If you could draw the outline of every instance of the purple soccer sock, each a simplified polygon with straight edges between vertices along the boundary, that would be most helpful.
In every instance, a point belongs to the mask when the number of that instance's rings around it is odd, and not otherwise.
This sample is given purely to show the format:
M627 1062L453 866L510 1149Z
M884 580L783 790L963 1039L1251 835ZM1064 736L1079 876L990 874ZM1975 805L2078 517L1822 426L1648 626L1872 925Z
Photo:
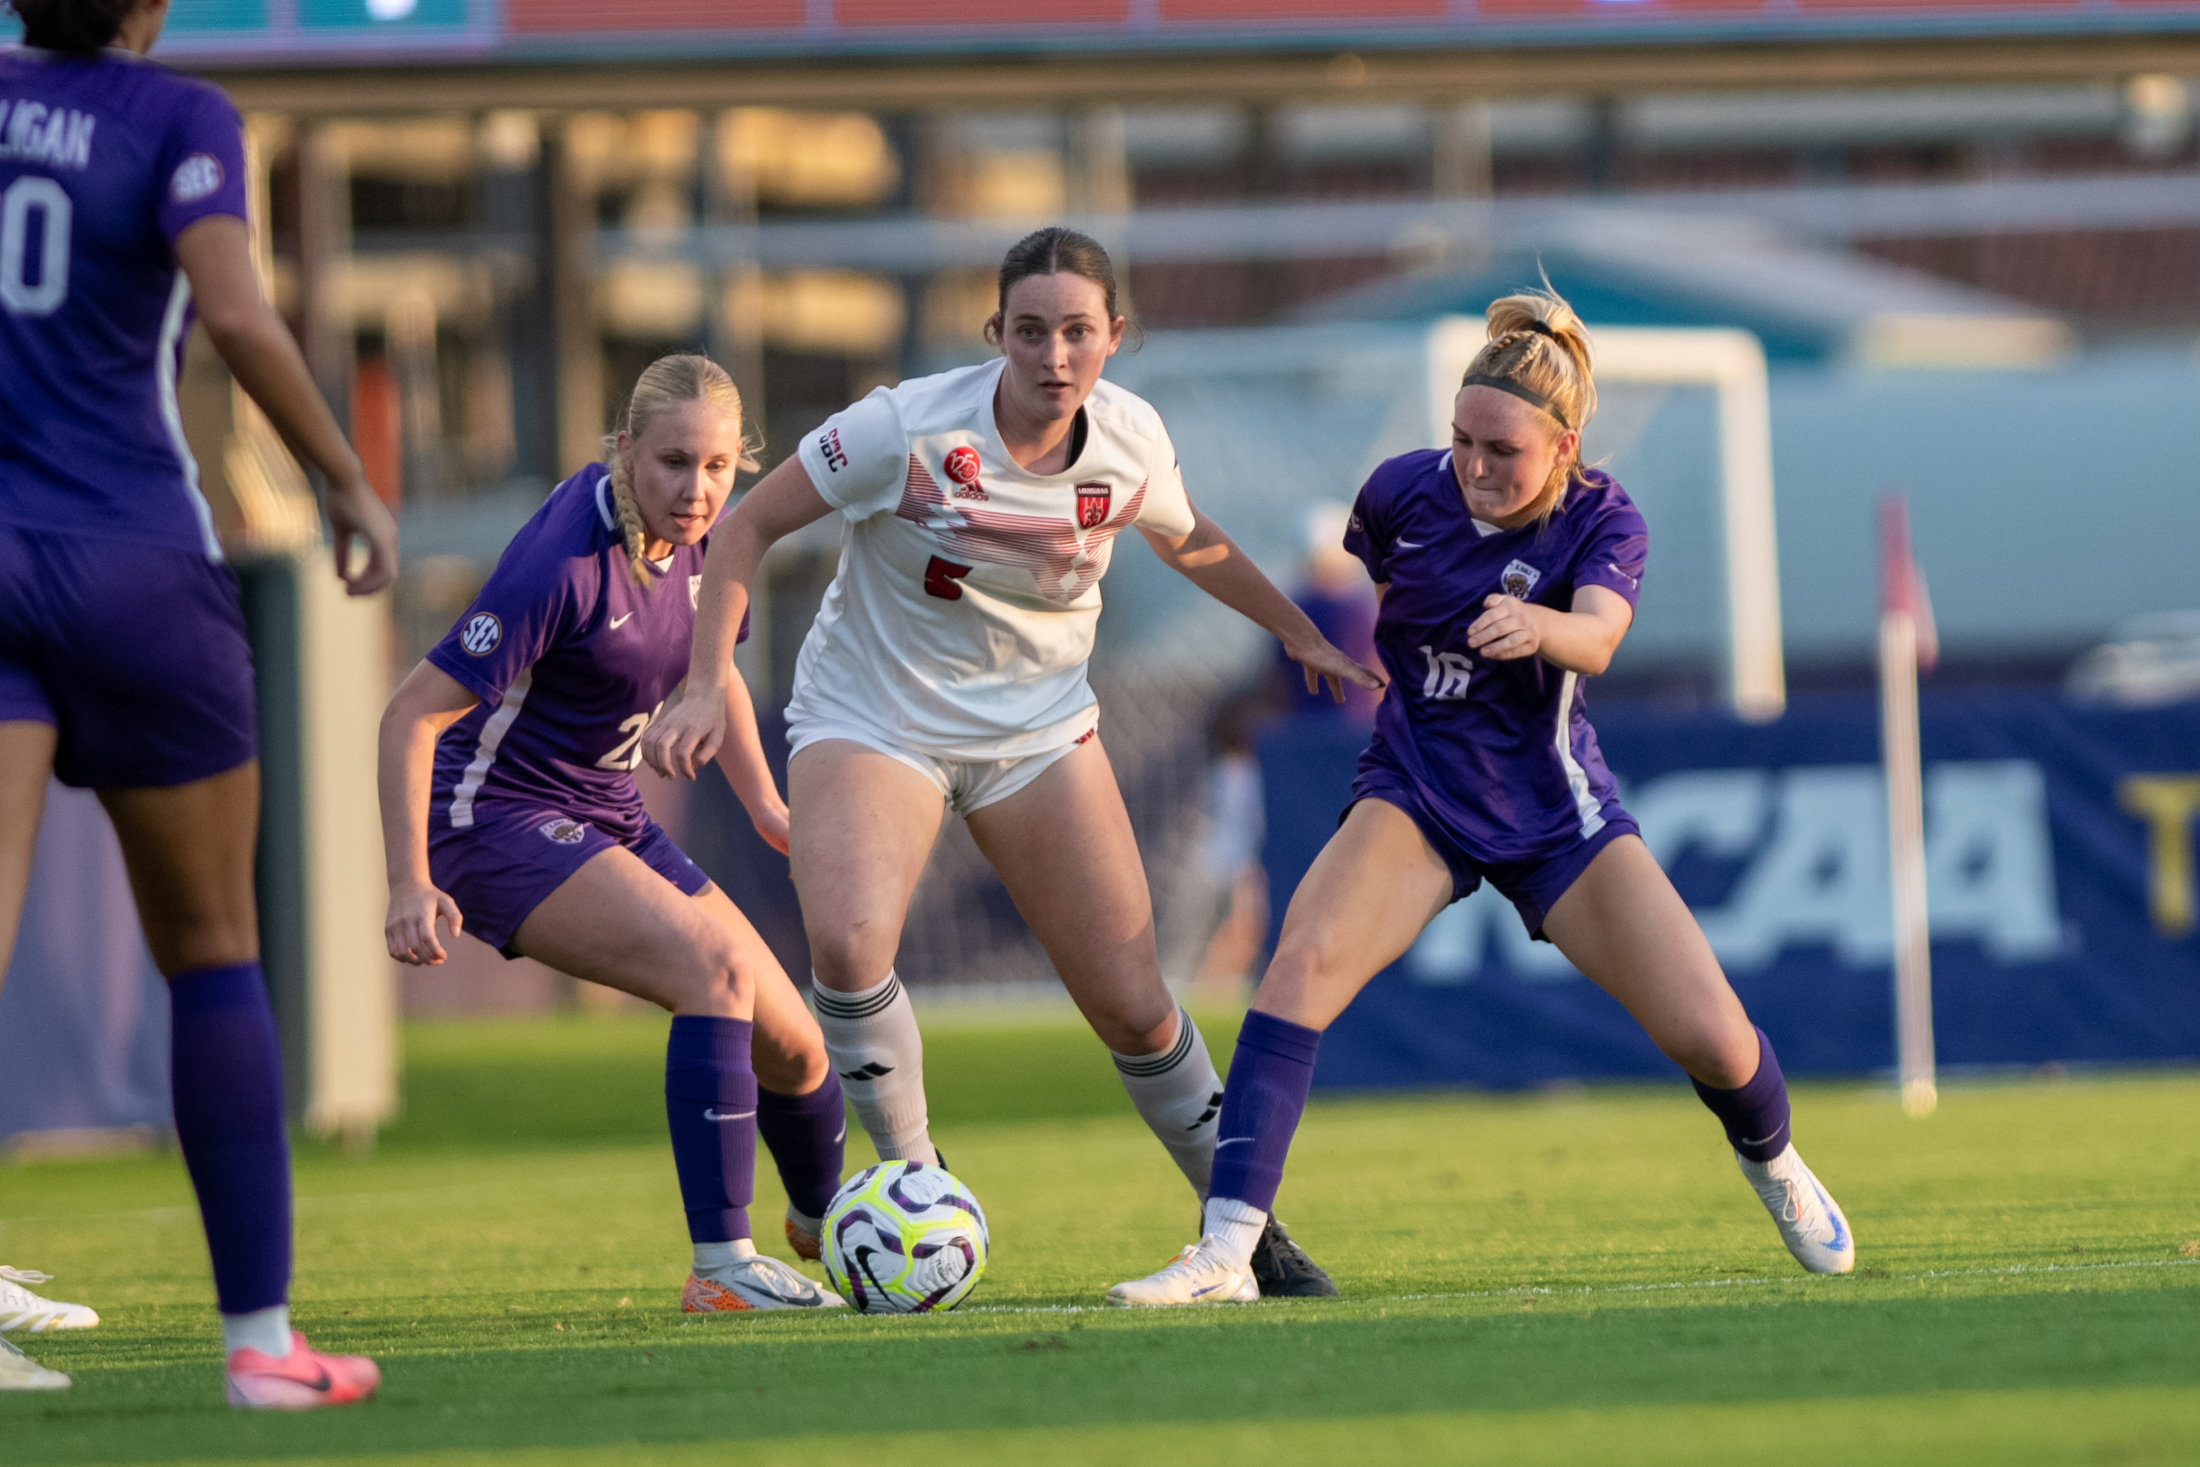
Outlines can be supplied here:
M292 1260L292 1200L283 1095L283 1069L275 1022L259 962L189 971L170 978L172 1097L177 1138L199 1202L221 1312L243 1314L286 1303Z
M787 1096L762 1088L758 1092L757 1129L773 1158L791 1206L806 1217L822 1219L840 1185L846 1129L844 1099L839 1078L828 1066L824 1082L806 1095Z
M674 1016L668 1040L665 1087L672 1150L693 1243L745 1240L751 1237L747 1208L752 1198L759 1094L751 1062L751 1022L710 1016Z
M1784 1078L1769 1039L1760 1028L1755 1030L1760 1045L1757 1070L1747 1084L1735 1089L1720 1089L1692 1080L1699 1097L1720 1121L1734 1150L1749 1160L1767 1163L1786 1149L1790 1140L1790 1106Z
M1264 1212L1272 1210L1288 1151L1310 1090L1321 1032L1255 1010L1247 1013L1236 1042L1223 1095L1209 1197L1236 1199Z

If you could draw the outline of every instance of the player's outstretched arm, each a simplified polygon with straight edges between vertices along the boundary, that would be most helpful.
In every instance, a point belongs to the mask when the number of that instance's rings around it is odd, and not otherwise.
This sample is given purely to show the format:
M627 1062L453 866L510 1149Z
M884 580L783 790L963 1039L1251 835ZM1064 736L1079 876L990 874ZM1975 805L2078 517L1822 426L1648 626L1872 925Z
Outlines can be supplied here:
M1591 677L1603 673L1631 625L1634 609L1621 595L1600 585L1587 585L1576 589L1571 612L1497 595L1486 597L1484 613L1469 627L1468 646L1489 660L1510 660L1539 655L1560 669Z
M731 660L757 571L772 543L830 513L832 507L817 493L799 459L791 456L763 477L711 533L698 600L690 665L683 702L658 719L644 735L641 752L652 768L667 777L691 779L717 755L727 730L728 687L737 677Z
M1341 701L1346 681L1377 692L1387 685L1383 673L1360 664L1327 641L1303 611L1270 582L1219 526L1194 506L1194 528L1182 537L1169 537L1141 527L1141 532L1160 558L1208 594L1277 636L1287 655L1302 665L1308 690L1314 693L1326 679L1333 697Z
M369 595L389 585L397 571L398 537L395 521L366 480L364 470L322 398L285 323L261 293L244 221L230 215L210 215L187 226L176 239L175 252L210 340L238 382L267 415L286 441L324 475L328 485L325 506L332 532L336 569L352 595ZM365 542L365 564L353 568L351 551L354 540Z
M478 698L428 661L419 663L393 696L383 716L379 733L378 784L390 898L384 933L391 957L415 966L441 964L447 955L435 928L440 917L454 936L462 929L462 916L454 900L431 883L427 853L427 830L435 744L442 732L474 706Z
M762 838L781 855L789 853L789 812L765 759L753 704L744 680L736 668L728 680L725 691L725 736L715 760Z

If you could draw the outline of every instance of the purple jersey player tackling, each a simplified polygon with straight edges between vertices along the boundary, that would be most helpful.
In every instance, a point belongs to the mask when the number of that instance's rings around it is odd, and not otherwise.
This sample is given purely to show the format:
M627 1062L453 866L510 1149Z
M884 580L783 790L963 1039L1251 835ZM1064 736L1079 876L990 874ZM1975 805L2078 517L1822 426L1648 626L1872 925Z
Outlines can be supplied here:
M1366 564L1382 598L1376 645L1391 679L1344 818L1290 901L1277 949L1241 1031L1226 1085L1202 1238L1156 1274L1111 1288L1109 1302L1129 1306L1251 1301L1258 1297L1247 1259L1269 1213L1310 1087L1320 1035L1375 973L1397 960L1440 909L1488 881L1514 903L1532 936L1555 943L1582 972L1614 996L1692 1079L1794 1256L1812 1273L1848 1273L1854 1261L1847 1221L1790 1144L1788 1096L1770 1042L1750 1022L1697 926L1620 805L1579 698L1579 679L1602 672L1631 624L1645 556L1644 521L1616 482L1579 464L1580 431L1596 408L1587 334L1566 302L1544 290L1507 297L1489 307L1489 336L1455 399L1452 448L1405 455L1382 464L1361 491L1344 544Z
M126 857L145 938L170 991L173 1124L201 1209L222 1318L231 1404L295 1409L363 1400L380 1382L372 1360L319 1354L290 1329L291 1195L279 1048L259 956L253 881L259 794L253 675L235 581L223 562L182 429L175 380L194 312L237 380L325 478L337 569L355 596L380 591L395 575L396 529L319 395L282 320L261 296L248 244L241 123L222 93L145 61L167 17L167 0L12 0L28 44L0 54L0 556L0 954L14 946L49 775L99 793ZM90 1310L38 1299L19 1286L43 1277L8 1269L0 1286L0 1328L82 1327L97 1322ZM59 1389L70 1382L0 1341L0 1389ZM354 540L366 541L365 565L351 567Z
M844 1102L816 1021L749 922L646 813L634 780L642 735L687 673L706 543L745 459L740 397L724 370L699 355L673 355L644 370L607 459L565 480L514 538L474 604L396 692L382 722L380 783L391 896L386 933L393 958L419 965L446 960L436 924L467 929L496 948L647 999L673 1012L666 1062L666 1108L695 1259L681 1302L688 1313L839 1306L843 1301L752 1245L748 1215L757 1135L770 1145L790 1199L785 1233L800 1256L818 1258L823 1215L841 1177ZM785 852L788 816L764 760L746 687L729 668L723 696L728 737L717 761L765 840Z

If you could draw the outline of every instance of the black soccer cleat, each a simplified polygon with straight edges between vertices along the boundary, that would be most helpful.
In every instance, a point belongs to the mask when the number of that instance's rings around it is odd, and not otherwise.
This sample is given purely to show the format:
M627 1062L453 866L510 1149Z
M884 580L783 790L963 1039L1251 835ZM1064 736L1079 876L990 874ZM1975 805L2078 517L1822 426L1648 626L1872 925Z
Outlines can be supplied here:
M1339 1292L1329 1275L1292 1240L1278 1220L1270 1216L1251 1255L1251 1270L1262 1297L1336 1298Z

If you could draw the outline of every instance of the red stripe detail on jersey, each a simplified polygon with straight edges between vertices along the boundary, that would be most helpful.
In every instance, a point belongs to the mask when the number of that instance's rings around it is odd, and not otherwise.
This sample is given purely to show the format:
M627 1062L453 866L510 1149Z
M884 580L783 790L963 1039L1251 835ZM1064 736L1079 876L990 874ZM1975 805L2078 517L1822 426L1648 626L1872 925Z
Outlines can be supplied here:
M1031 516L949 502L934 476L920 459L911 454L905 488L895 514L932 534L941 550L961 560L1031 571L1042 598L1065 603L1078 599L1098 579L1101 569L1097 554L1139 513L1147 486L1143 482L1120 510L1102 525L1081 534L1074 521L1074 507L1062 516Z

